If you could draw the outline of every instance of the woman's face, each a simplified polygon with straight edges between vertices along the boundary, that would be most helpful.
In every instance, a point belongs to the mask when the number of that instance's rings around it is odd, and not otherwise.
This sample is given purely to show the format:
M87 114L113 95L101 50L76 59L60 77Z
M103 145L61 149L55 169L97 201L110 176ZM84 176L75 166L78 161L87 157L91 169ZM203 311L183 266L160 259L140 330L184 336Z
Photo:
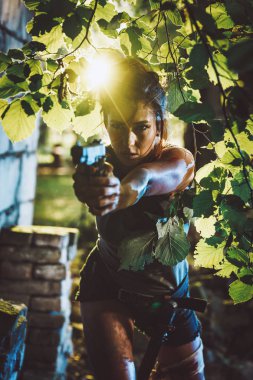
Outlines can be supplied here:
M156 122L156 116L152 107L141 101L136 103L127 101L124 99L117 99L117 104L111 108L107 115L106 127L109 135L112 147L117 157L123 165L133 167L139 164L145 160L153 150L155 146L160 140L160 135L157 131Z

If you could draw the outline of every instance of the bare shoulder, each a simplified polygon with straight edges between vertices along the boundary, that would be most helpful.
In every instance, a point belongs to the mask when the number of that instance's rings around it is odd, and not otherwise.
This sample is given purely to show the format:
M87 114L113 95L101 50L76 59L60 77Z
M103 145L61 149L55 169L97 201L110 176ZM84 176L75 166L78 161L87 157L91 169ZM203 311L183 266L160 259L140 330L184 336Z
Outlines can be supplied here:
M187 164L192 163L194 163L194 158L191 152L185 148L174 145L167 145L163 150L161 154L160 160L166 160L181 159L185 160Z

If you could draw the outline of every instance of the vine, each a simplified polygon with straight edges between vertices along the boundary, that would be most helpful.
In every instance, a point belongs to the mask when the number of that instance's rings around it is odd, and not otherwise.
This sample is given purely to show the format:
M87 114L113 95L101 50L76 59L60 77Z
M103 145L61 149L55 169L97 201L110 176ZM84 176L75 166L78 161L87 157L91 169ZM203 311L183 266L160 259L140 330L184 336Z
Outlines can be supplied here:
M195 155L197 151L196 133L203 135L207 142L206 149L212 150L217 158L206 165L196 173L196 190L193 198L187 190L182 195L183 211L189 216L191 208L196 228L201 236L194 253L195 265L214 269L216 275L230 279L229 293L235 303L247 301L253 297L253 141L253 93L252 89L253 77L253 29L252 25L253 7L251 0L238 1L232 0L205 0L198 2L191 0L173 0L127 1L128 11L120 9L121 1L91 0L87 1L61 0L23 0L26 6L35 16L26 27L33 40L25 43L22 49L10 49L8 54L0 52L0 114L4 131L14 143L31 135L35 126L36 114L40 112L45 123L60 132L71 125L74 131L87 138L98 130L101 123L99 109L83 75L87 67L90 56L95 52L108 52L135 56L146 62L168 82L168 107L171 114L191 126L194 135ZM158 231L154 238L158 246L166 246L166 236L170 233L170 239L180 239L185 248L183 254L187 254L187 244L181 230L182 220L178 219L175 224L157 225ZM208 92L214 85L219 91L218 108L214 110L212 104L202 100L203 91ZM175 243L173 250L167 249L163 259L168 263L173 254L173 263L183 258ZM136 265L143 265L143 260L151 260L146 254L136 258Z

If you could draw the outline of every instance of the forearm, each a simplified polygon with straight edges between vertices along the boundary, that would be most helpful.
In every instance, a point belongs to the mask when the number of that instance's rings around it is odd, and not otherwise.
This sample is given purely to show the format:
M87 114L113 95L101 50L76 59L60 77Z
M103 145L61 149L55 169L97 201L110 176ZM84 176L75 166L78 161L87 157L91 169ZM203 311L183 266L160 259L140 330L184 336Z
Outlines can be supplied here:
M135 203L145 194L145 196L168 194L177 191L182 191L192 180L194 176L194 161L190 156L189 159L177 158L175 157L168 160L164 160L147 163L139 165L139 166L131 171L121 182L122 187L125 194L124 198L123 207L127 207Z
M147 169L149 173L149 181L148 188L145 194L147 196L154 195L158 195L170 193L179 191L184 190L187 186L192 180L194 176L194 162L187 162L183 159L178 159L176 158L169 161L159 161L145 164L144 163L142 167Z
M121 182L121 192L122 194L120 208L125 208L130 206L136 203L144 194L147 191L150 178L149 174L150 174L149 170L140 166L134 169L124 177L124 178Z

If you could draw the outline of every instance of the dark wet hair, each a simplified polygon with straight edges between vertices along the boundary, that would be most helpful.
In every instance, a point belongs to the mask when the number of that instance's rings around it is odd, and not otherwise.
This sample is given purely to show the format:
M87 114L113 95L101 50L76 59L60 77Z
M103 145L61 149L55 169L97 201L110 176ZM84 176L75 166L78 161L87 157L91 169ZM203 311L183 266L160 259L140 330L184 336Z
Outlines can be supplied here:
M100 92L100 101L105 120L107 119L107 115L114 102L117 101L117 97L121 94L125 98L135 102L142 101L147 105L152 107L156 115L156 121L157 129L160 133L161 139L159 146L156 147L155 156L160 155L167 138L167 131L165 119L166 105L166 94L162 86L159 81L159 76L146 65L139 60L130 57L126 57L120 59L115 65L113 69L115 73L115 78L109 86L108 88L104 89Z

